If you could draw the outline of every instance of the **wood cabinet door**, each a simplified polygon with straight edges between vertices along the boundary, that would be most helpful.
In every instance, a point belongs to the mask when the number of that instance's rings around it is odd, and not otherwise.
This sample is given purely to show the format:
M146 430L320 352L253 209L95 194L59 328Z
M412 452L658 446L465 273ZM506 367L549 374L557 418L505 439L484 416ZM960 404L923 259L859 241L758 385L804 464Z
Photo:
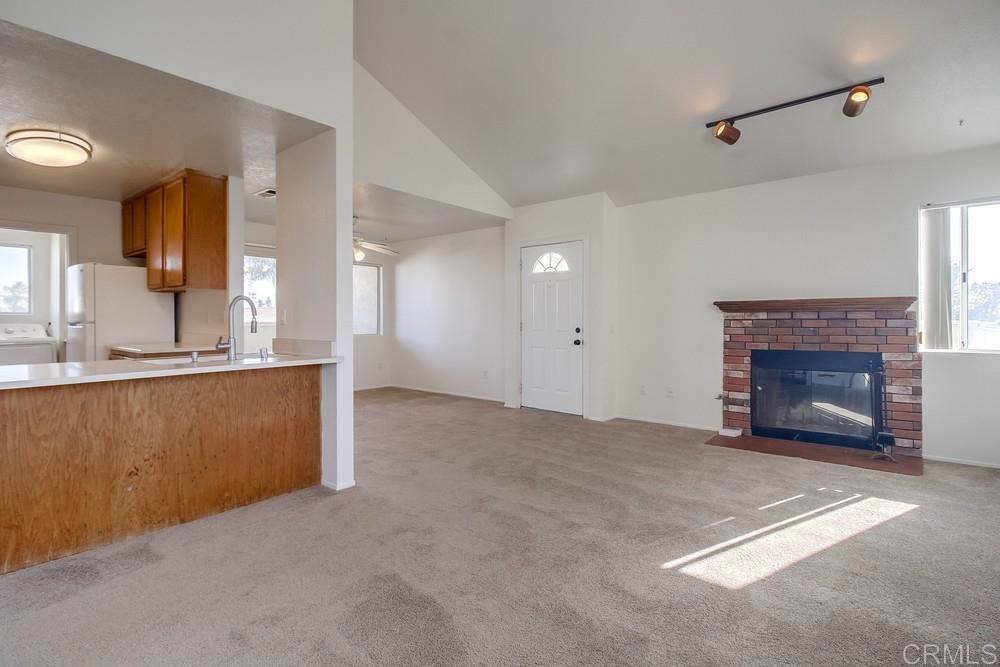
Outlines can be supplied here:
M127 202L122 204L122 254L127 257L133 250L134 241L133 240L133 207L132 202Z
M133 210L132 215L132 254L140 254L146 251L146 203L144 197L139 197L132 201Z
M185 253L185 178L180 178L167 184L163 188L163 288L182 288L185 284L185 273L184 269Z
M163 188L159 188L145 195L146 228L146 249L147 285L149 289L163 289Z

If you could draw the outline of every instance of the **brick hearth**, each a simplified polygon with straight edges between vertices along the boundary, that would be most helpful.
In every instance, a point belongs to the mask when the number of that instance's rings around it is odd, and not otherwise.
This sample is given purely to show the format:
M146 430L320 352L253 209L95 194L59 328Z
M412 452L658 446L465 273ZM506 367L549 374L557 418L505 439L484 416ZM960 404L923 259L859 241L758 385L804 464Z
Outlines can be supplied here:
M724 313L723 388L723 425L750 434L751 390L750 350L789 350L881 352L886 366L887 426L895 433L897 446L911 448L917 454L921 446L922 417L921 356L918 349L913 297L827 299L769 301L715 302Z

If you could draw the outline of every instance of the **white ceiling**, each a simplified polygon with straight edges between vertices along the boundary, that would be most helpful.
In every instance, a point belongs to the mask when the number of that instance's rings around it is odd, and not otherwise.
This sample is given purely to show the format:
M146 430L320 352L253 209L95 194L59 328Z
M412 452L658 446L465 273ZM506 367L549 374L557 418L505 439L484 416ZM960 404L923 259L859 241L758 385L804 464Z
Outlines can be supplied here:
M247 193L274 185L275 153L330 129L326 126L94 50L0 21L0 133L32 127L61 128L88 139L94 146L93 160L78 167L59 169L40 167L19 161L0 150L0 184L118 201L173 171L183 167L243 177ZM250 219L263 200L248 195L247 206Z
M918 2L911 0L803 0L668 2L661 0L506 0L500 3L459 0L355 0L355 56L358 61L513 206L605 190L620 205L825 171L866 163L1000 142L1000 1ZM744 137L731 148L712 138L704 122L879 76L886 76L863 115L851 120L841 114L842 99L834 98L738 123Z
M360 182L354 182L354 212L357 217L356 231L368 240L384 242L397 242L463 231L504 225L504 219L376 185Z
M369 183L354 181L353 200L355 220L355 232L368 240L391 243L503 225L506 219ZM250 221L272 225L276 223L276 199L264 200L257 197L251 197L254 202L248 202L246 217ZM252 211L249 203L255 204Z

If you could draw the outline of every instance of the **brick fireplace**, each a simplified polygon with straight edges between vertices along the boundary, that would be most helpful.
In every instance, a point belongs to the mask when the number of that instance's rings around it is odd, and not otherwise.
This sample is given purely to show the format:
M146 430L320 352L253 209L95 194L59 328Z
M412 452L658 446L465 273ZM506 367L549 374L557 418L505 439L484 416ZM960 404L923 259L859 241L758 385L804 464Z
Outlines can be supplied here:
M915 297L886 297L879 298L812 299L714 302L724 314L723 345L723 427L751 435L753 427L752 420L751 356L754 350L779 350L843 353L852 352L880 356L884 366L885 429L893 432L897 448L907 448L912 455L920 453L922 424L921 356L918 350L916 328Z

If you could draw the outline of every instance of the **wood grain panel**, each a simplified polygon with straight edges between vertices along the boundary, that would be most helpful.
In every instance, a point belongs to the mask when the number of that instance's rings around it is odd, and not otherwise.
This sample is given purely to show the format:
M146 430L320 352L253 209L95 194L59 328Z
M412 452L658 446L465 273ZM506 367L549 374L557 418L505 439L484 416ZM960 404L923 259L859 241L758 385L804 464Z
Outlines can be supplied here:
M163 285L166 289L184 287L185 281L185 178L180 178L169 183L163 187L164 198L163 209Z
M132 255L137 256L144 255L146 251L146 202L144 197L136 198L132 203L133 210L132 217Z
M121 217L122 235L122 252L123 256L127 256L133 251L133 206L131 202L122 203Z
M837 311L844 310L861 311L868 310L905 311L916 301L916 297L908 296L896 296L894 297L856 297L832 298L735 301L717 301L713 304L724 312L811 311L830 310Z
M320 483L320 366L302 366L0 391L0 574L164 527L233 508Z
M226 179L208 175L194 171L188 171L186 178L186 214L185 218L186 248L186 286L190 288L211 289L227 289L227 208Z
M146 237L147 251L146 255L147 285L149 289L158 289L163 287L163 188L158 188L145 195L146 219Z

